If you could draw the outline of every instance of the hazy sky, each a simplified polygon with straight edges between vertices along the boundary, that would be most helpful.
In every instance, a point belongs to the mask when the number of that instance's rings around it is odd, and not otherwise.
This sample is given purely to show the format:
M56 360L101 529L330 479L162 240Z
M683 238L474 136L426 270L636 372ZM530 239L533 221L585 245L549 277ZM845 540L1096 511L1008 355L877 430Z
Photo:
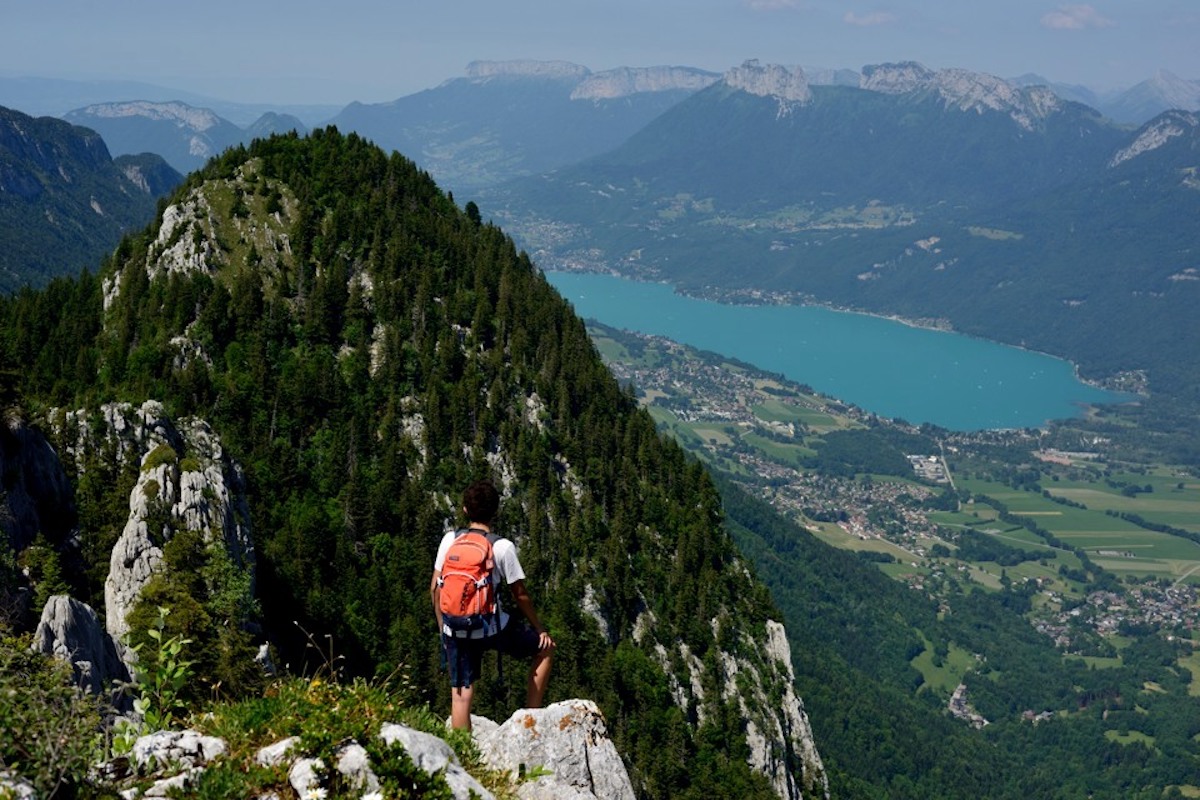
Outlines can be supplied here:
M1190 80L1200 80L1200 0L1095 0L1085 3L1044 0L653 0L334 0L270 3L257 0L210 0L188 4L140 0L0 0L0 75L139 80L245 103L333 103L389 101L462 75L468 62L478 59L566 59L597 71L619 66L686 65L721 72L749 58L777 64L859 68L867 64L914 59L932 68L962 67L1008 78L1033 71L1051 80L1102 89L1125 88L1165 69Z

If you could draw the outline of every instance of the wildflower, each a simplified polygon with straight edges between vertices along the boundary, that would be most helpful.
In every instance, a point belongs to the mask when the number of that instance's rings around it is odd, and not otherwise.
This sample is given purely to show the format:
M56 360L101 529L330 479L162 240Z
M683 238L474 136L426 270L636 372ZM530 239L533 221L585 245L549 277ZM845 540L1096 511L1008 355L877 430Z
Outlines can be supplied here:
M307 790L304 796L305 800L324 800L327 796L327 789L320 787L315 787Z
M361 800L384 800L384 795L379 791L373 791L362 796Z

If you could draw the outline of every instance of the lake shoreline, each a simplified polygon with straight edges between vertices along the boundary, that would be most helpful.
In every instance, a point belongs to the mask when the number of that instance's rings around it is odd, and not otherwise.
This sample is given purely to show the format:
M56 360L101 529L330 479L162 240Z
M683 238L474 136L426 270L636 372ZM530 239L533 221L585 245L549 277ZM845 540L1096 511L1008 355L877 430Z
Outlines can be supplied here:
M944 332L1002 346L1015 348L1025 352L1049 358L1068 364L1079 382L1095 389L1129 395L1129 399L1112 405L1134 405L1149 398L1144 375L1134 382L1135 389L1123 385L1133 373L1120 373L1109 381L1090 378L1083 375L1078 364L1063 356L1030 347L959 331L948 318L909 318L898 314L881 312L835 304L802 292L783 292L752 288L738 289L710 286L697 291L682 287L667 280L625 273L615 270L583 269L542 269L546 273L606 275L628 281L666 286L681 297L709 301L732 306L782 306L819 308L840 313L855 314L898 323L918 330ZM1096 404L1082 403L1085 408L1092 410L1100 407Z
M1052 422L1091 416L1101 408L1137 400L1132 393L1116 391L1080 376L1078 366L1061 357L956 331L946 321L915 319L841 307L796 294L767 291L681 288L668 281L607 270L545 270L544 274L581 313L612 327L659 335L697 348L721 353L813 387L820 393L885 417L924 421L954 430L1045 428Z

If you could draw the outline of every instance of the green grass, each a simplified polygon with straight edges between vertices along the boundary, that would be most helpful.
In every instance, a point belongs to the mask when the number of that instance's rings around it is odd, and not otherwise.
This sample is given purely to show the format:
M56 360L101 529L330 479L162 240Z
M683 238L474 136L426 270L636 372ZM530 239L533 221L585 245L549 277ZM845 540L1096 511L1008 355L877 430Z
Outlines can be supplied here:
M1188 691L1189 695L1195 697L1200 696L1200 652L1195 652L1182 658L1178 662L1180 666L1189 670L1193 676Z
M1109 730L1104 733L1106 739L1125 745L1131 744L1135 742L1139 742L1151 747L1154 747L1155 738L1139 731L1132 731L1122 734L1117 731Z
M1106 669L1117 668L1123 665L1120 657L1083 656L1081 658L1090 668L1097 669Z
M931 690L948 697L961 682L966 673L975 666L975 660L969 651L952 644L949 649L940 666L934 664L934 654L932 646L926 641L924 650L910 662L922 674L924 681L923 690Z
M815 456L815 451L799 444L787 444L775 441L754 433L747 433L740 437L741 441L754 447L774 460L779 461L794 467L801 467L805 459Z
M1146 530L1120 518L1106 514L1095 505L1080 509L1056 503L1035 492L1020 491L999 483L964 479L962 486L972 492L984 494L1005 504L1012 514L1025 516L1050 532L1068 546L1085 549L1097 564L1116 573L1178 577L1200 563L1200 544L1184 538ZM1079 502L1082 491L1096 504L1099 499L1128 502L1135 498L1126 498L1118 492L1101 491L1094 483L1086 489L1061 481L1050 485L1052 493L1060 493Z

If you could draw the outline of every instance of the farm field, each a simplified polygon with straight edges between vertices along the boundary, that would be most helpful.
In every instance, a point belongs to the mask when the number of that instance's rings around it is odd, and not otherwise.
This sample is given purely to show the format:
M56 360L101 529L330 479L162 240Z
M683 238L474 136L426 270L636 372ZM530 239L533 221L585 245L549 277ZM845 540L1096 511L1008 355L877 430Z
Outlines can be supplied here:
M1062 481L1051 485L1050 493L1089 507L1083 508L1058 503L1039 493L1014 489L1006 484L976 480L960 480L959 487L975 494L986 495L1004 504L1011 514L1027 517L1068 546L1082 549L1099 565L1118 574L1132 574L1159 578L1184 579L1200 584L1200 543L1179 536L1144 529L1125 519L1106 513L1099 500L1112 499L1112 504L1107 507L1119 512L1120 502L1139 501L1144 512L1138 514L1149 520L1152 514L1172 513L1187 516L1190 499L1170 497L1167 490L1129 498L1118 492L1109 492L1096 488L1096 484L1067 485ZM1096 506L1090 505L1080 497L1091 499Z

